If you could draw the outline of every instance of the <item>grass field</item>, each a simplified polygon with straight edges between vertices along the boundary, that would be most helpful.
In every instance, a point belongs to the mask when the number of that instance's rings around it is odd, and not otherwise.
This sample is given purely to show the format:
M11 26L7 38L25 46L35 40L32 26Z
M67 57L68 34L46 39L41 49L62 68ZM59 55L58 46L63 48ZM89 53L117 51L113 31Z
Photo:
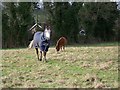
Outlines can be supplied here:
M2 71L2 79L3 87L18 88L31 88L29 87L36 88L34 87L43 88L118 88L118 46L113 44L114 45L107 45L87 46L77 46L79 45L73 46L68 46L65 51L63 51L58 54L55 52L55 48L54 47L50 47L48 52L47 54L47 58L48 62L44 62L40 61L37 60L36 54L34 49L29 49L25 48L21 49L9 49L1 50L2 52L2 63L1 67Z

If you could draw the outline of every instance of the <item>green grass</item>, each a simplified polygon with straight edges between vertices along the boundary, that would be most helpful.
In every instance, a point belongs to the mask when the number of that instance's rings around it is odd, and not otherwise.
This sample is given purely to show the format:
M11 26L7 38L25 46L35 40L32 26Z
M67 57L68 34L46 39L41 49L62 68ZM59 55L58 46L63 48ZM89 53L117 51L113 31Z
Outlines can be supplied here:
M1 67L2 71L2 75L3 87L18 88L40 87L41 88L91 88L117 88L118 86L118 47L115 43L111 45L97 45L97 47L91 46L89 46L81 47L77 45L73 46L68 46L65 51L61 51L58 55L56 52L54 46L49 48L49 50L47 54L47 58L48 62L44 62L40 61L37 60L36 54L34 49L29 49L25 48L21 49L6 49L2 50L3 57L2 58L2 65Z

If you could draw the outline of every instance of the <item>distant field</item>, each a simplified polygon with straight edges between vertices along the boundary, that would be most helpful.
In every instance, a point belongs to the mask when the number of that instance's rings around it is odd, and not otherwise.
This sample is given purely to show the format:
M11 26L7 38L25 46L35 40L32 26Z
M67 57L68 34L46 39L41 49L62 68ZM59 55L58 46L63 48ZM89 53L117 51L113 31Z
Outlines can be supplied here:
M67 46L66 51L60 52L58 55L55 51L55 47L50 47L48 52L47 54L47 58L48 62L47 63L40 61L37 60L36 54L34 49L29 49L25 48L21 49L10 49L2 50L2 56L3 54L2 61L2 68L1 66L2 72L2 77L3 87L20 88L29 88L31 87L36 88L34 87L43 88L118 88L118 46L116 45L106 45L88 46L84 47L75 45L77 46Z

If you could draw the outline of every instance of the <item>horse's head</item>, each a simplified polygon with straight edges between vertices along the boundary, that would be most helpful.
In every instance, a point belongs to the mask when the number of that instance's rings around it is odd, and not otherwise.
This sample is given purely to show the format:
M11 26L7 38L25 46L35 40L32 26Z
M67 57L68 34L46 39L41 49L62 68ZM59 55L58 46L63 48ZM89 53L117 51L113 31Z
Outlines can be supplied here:
M51 31L50 26L46 26L44 31L44 35L45 39L50 40L50 35Z

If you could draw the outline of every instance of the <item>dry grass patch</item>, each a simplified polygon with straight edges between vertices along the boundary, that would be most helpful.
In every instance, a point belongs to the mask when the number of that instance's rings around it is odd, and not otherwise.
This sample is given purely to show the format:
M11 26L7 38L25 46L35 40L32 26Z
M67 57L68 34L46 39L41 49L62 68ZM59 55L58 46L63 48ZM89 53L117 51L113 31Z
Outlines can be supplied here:
M97 77L97 75L93 74L86 74L84 80L85 78L86 84L87 84L91 86L93 88L106 88L107 86L102 82L102 78Z
M48 62L46 63L38 61L37 58L36 54L34 49L14 49L2 50L3 54L2 60L2 64L0 68L2 71L2 77L3 87L20 88L28 88L32 87L45 88L55 88L53 87L60 88L101 88L114 87L114 88L118 87L118 66L117 62L118 58L118 48L115 46L100 47L102 46L96 47L90 47L68 46L65 51L63 51L58 54L56 53L55 48L56 47L50 47L50 48L47 54L47 58Z

